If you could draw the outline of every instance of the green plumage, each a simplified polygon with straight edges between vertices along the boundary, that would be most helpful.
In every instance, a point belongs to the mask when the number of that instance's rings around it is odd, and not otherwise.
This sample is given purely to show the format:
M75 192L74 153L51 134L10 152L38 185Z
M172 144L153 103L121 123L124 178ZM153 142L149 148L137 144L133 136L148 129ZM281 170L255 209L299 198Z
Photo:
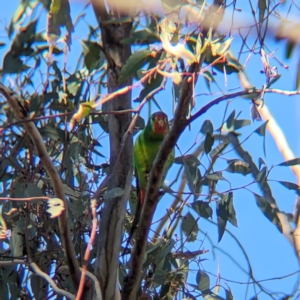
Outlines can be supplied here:
M137 179L137 183L138 197L141 205L144 201L145 192L147 185L149 176L152 166L163 140L165 136L169 130L168 119L166 114L162 112L156 112L151 115L146 126L137 137L134 147L134 168L136 173ZM165 166L163 177L164 180L167 172L171 166L174 159L175 151L173 150Z
M124 248L123 255L127 253L128 246L135 229L139 221L140 215L145 198L145 194L149 176L152 166L163 140L169 129L168 119L166 114L162 112L157 112L151 115L145 128L141 132L138 136L135 142L134 147L134 155L133 159L136 178L137 184L137 191L138 201L136 209L135 215L127 241L126 247ZM165 166L163 174L163 180L172 164L175 156L175 151L173 150Z

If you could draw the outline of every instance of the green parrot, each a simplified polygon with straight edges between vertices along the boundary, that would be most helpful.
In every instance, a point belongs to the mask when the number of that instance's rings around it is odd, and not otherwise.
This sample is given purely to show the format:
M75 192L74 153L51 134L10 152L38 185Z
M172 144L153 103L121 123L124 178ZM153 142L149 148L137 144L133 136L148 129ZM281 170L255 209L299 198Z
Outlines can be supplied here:
M169 131L169 127L168 118L166 114L162 112L154 112L150 117L146 126L137 137L134 145L133 154L133 160L136 179L137 195L138 201L135 214L134 220L131 229L127 243L126 250L132 235L139 221L140 214L145 200L145 195L150 172L154 161L164 138ZM174 160L175 150L173 149L164 168L163 181L166 175Z
M136 176L137 184L137 192L140 208L141 208L144 202L145 194L149 176L152 166L163 140L165 136L169 130L168 118L166 114L162 112L156 112L151 115L145 128L141 132L138 136L135 142L133 152L133 156L134 168ZM165 177L174 160L175 150L173 150L165 166L163 177L163 181Z

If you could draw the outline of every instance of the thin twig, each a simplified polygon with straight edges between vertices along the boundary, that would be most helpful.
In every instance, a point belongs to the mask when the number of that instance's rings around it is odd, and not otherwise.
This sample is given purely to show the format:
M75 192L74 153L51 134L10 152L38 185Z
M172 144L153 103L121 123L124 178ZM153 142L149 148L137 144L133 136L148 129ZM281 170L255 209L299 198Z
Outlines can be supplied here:
M90 253L90 251L92 247L92 245L95 239L97 226L98 222L97 221L97 216L96 207L97 205L96 200L92 199L91 201L92 219L93 217L92 224L92 229L89 241L85 252L84 259L84 265L82 269L80 282L77 294L76 299L77 300L81 299L81 297L84 287L87 264L89 259Z
M11 265L22 264L30 267L34 274L39 276L45 279L51 286L57 294L64 296L68 299L75 300L75 296L72 294L62 289L58 288L56 284L50 276L44 272L40 270L40 269L37 264L33 262L31 263L29 263L23 260L19 259L14 259L10 261L0 261L0 266Z
M50 157L49 156L43 140L33 121L23 124L25 130L26 130L35 146L37 153L51 180L56 197L60 199L64 202L64 206L67 207L67 203L62 182L56 169ZM62 245L65 252L67 264L68 265L73 284L77 289L80 279L80 272L76 255L71 238L68 220L68 210L64 209L58 219ZM15 116L17 120L24 120L28 119L28 112L17 98L18 96L11 90L1 83L0 84L0 93L4 96L14 112Z

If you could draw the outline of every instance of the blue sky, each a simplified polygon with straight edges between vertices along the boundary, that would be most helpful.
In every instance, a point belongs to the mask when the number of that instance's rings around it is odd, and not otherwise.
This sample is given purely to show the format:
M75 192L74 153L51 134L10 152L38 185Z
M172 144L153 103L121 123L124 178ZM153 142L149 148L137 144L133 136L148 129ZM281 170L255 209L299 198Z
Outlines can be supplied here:
M275 226L268 221L256 205L254 197L250 192L243 190L236 190L234 194L234 204L237 215L238 229L228 223L227 227L236 238L240 242L247 254L256 280L263 280L283 277L298 270L298 263L293 249L284 236L279 233ZM221 276L232 290L235 299L249 299L255 294L251 285L247 288L248 276L242 272L231 260L234 259L247 270L246 260L235 240L226 232L221 242L217 245L217 227L204 219L200 219L199 224L200 230L208 235L213 244L231 255L231 258L216 248L214 257L212 246L207 237L199 233L197 243L187 245L190 250L202 248L211 250L200 258L207 259L201 263L201 269L211 273L211 287L215 284L216 280L215 276L219 268ZM298 157L299 155L299 140L297 136L299 124L298 119L299 110L298 106L299 96L288 97L276 94L265 94L265 101L286 136L291 148ZM271 51L276 51L276 57L288 65L289 69L280 68L275 61L271 61L271 65L278 66L278 72L283 76L271 87L287 90L293 90L297 70L298 58L295 52L290 60L285 61L285 43L274 41L273 37L267 37L267 44ZM263 158L269 167L284 160L268 132L266 139L267 157L263 156L263 142L262 138L254 134L242 145L253 157L254 161L258 163L259 156ZM194 122L190 131L186 130L180 139L178 145L183 153L191 146L205 119L210 119L216 129L220 126L223 119L226 101L212 108L203 116ZM295 193L284 188L279 183L271 183L273 194L281 210L292 213L296 197ZM260 88L265 82L265 75L260 73L262 66L260 56L254 55L247 66L246 71L252 84ZM67 65L70 69L82 48L77 37L83 38L87 36L87 26L83 20L76 28L73 38L73 42ZM271 291L289 294L297 281L297 275L285 279L268 281L261 283ZM8 25L13 12L17 6L18 1L12 0L0 11L0 41L7 42L3 28L3 24ZM227 117L234 108L237 113L241 111L240 118L250 119L250 100L239 98L231 102L227 112ZM165 90L157 95L156 99L165 111L172 116L171 103L172 96L169 83ZM269 178L280 180L296 182L295 177L289 168L275 168ZM219 73L216 78L221 88L225 91L231 88L239 88L240 84L234 74L227 77L229 86L225 87L223 74ZM233 187L243 186L253 180L250 176L243 177L224 172L223 175L232 182ZM216 96L203 96L196 97L196 106L193 113ZM74 21L85 5L79 2L74 2L71 7L73 20ZM255 122L240 131L242 134L241 141L262 123ZM159 204L158 211L164 211L172 202L172 198L166 195ZM204 80L200 76L195 93L208 93ZM197 273L198 267L194 262L190 266L192 271L187 282L195 283L193 274ZM90 7L87 11L86 22L96 24L93 12ZM236 56L239 50L240 40L235 37L231 49ZM178 167L174 166L170 171L167 178L169 182L175 177ZM228 190L228 183L220 182L218 186L219 191ZM147 120L148 110L146 105L141 115ZM238 158L232 150L225 158ZM258 187L254 185L249 188L260 195ZM216 165L219 170L226 168L226 163ZM271 299L265 294L259 294L259 299ZM42 17L39 24L41 29L46 27ZM0 58L4 54L7 48L0 48ZM212 84L212 93L218 92L217 88ZM103 158L97 158L97 163L103 162ZM241 60L243 64L247 56L242 56ZM203 163L207 165L207 158L203 157ZM188 211L193 212L186 206L184 214ZM216 222L216 215L214 210L213 221ZM162 215L158 213L155 217L156 220ZM101 133L95 132L96 137ZM277 295L274 299L281 299ZM249 8L241 6L244 10ZM134 95L140 91L135 90ZM223 291L219 294L224 296ZM104 147L108 144L104 142ZM180 155L177 150L176 155Z

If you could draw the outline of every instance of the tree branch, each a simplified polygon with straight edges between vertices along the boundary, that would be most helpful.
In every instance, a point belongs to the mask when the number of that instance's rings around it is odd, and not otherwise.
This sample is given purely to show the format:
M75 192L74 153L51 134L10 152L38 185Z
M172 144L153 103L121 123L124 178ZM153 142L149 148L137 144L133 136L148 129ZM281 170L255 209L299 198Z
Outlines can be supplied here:
M62 289L58 288L56 284L50 276L44 272L40 270L40 269L36 263L28 263L25 261L21 259L13 259L15 260L7 261L0 261L0 266L8 265L12 265L21 264L29 266L32 270L34 274L41 277L47 281L51 286L56 293L65 297L68 299L75 300L75 296L72 294Z
M186 116L188 112L188 108L194 91L194 85L197 79L193 80L191 76L187 76L183 79L180 96L180 99L175 113L173 125L163 142L152 167L145 197L146 201L142 209L135 246L134 246L131 259L131 265L128 277L124 285L122 295L122 299L135 299L142 268L142 264L146 247L149 230L152 220L159 198L159 192L164 166L170 154L174 148L181 134L187 126ZM188 72L192 74L196 74L199 72L200 64L194 62L190 67Z
M103 299L120 299L118 276L119 262L119 253L121 242L123 222L125 215L126 201L128 200L131 188L132 172L132 136L129 130L132 118L131 113L128 114L108 114L108 120L110 151L110 167L109 180L107 185L109 190L118 187L122 188L124 192L123 196L105 200L104 207L102 211L99 227L99 231L97 251L96 274L100 282ZM107 79L107 83L108 93L113 93L124 87L128 87L132 85L132 78L127 79L123 84L119 84L120 73L123 66L131 54L131 46L120 43L122 39L129 37L131 33L132 23L112 24L105 22L114 18L122 17L122 13L118 13L116 9L110 14L107 13L105 4L103 0L92 0L92 4L101 30L102 43L108 64ZM114 98L103 105L103 111L122 111L127 109L131 109L131 90L127 88L127 93L119 94Z
M25 130L29 135L36 148L38 155L50 178L52 183L54 192L57 198L61 199L64 203L64 207L68 207L64 192L64 187L57 171L47 152L47 150L40 134L33 122L23 123L23 125ZM66 257L67 263L72 280L76 289L78 287L80 279L80 272L75 252L70 234L70 230L68 222L68 210L65 209L58 218L62 244ZM0 83L0 92L6 99L14 112L15 116L17 120L28 120L27 111L11 90Z
M170 154L174 148L181 134L188 125L188 121L186 117L188 113L189 106L193 97L194 89L201 66L205 56L202 56L199 63L195 62L190 65L188 72L188 74L192 74L192 76L186 74L181 83L180 94L174 117L173 125L164 140L153 164L150 175L145 197L146 200L142 209L141 215L137 232L137 236L131 257L131 263L128 276L124 284L122 292L122 300L136 299L136 295L142 271L142 265L146 248L149 231L154 213L159 199L159 190L161 183L162 176L165 164ZM222 18L222 16L216 19L213 15L223 9L223 0L214 0L214 4L210 8L208 12L211 18L207 18L205 26L213 26L214 30L218 25ZM205 30L203 34L205 38L207 33Z

